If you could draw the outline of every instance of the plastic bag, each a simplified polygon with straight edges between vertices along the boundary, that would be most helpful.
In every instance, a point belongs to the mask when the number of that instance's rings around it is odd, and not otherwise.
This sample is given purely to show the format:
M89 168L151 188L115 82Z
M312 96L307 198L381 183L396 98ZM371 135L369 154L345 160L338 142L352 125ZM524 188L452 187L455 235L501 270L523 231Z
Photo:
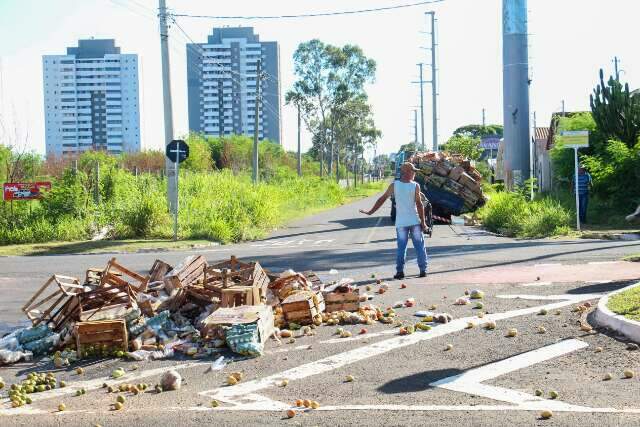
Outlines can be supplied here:
M225 361L225 356L221 356L215 360L209 367L209 371L221 370L225 368L228 362L229 361Z
M16 363L23 359L29 362L33 357L33 353L28 351L27 352L19 351L4 350L0 350L0 364L11 364Z
M60 344L60 335L57 333L53 333L49 330L51 334L45 337L38 340L28 342L23 345L23 349L30 351L37 356L48 353Z
M20 344L23 345L23 344L41 339L48 335L52 333L51 329L47 325L43 324L38 326L21 329L17 331L17 337Z

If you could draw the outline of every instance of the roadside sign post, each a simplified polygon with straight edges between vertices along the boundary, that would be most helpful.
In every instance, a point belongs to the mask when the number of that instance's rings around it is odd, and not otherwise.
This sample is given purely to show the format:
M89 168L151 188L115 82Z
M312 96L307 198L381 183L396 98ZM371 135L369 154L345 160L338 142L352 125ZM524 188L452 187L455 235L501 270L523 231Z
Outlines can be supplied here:
M570 148L574 149L574 188L576 203L576 220L577 230L581 231L580 216L580 205L578 189L578 169L579 171L578 152L578 148L585 148L589 146L589 140L588 142L589 132L587 131L562 131L561 135L563 143L563 148Z
M172 213L174 214L174 241L178 241L178 217L179 207L178 203L179 195L178 187L179 179L179 164L187 159L189 155L189 146L182 140L172 140L166 147L166 156L175 164L175 190L174 199L172 204L174 208Z

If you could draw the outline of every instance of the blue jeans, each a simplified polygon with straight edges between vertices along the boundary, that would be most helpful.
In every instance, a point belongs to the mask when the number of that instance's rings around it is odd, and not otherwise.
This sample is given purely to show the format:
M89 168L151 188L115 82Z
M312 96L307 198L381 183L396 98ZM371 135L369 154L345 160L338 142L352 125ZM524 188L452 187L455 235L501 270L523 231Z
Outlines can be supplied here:
M415 226L401 227L396 227L397 239L397 253L396 268L397 272L403 272L405 263L407 246L410 233L413 246L417 254L417 260L419 268L421 272L426 272L428 262L424 238L420 224Z
M579 214L580 222L582 223L586 223L587 219L587 212L589 195L588 193L584 193L584 194L579 193Z

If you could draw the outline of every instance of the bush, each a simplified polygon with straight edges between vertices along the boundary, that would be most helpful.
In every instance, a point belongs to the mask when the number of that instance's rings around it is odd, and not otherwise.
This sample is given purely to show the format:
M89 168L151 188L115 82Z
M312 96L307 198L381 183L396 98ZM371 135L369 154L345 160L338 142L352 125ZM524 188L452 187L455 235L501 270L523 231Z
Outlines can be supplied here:
M570 231L571 212L562 207L560 203L549 198L545 198L529 202L523 195L512 192L500 192L494 194L484 207L478 211L478 215L482 220L485 227L491 231L512 237L535 238L566 234Z

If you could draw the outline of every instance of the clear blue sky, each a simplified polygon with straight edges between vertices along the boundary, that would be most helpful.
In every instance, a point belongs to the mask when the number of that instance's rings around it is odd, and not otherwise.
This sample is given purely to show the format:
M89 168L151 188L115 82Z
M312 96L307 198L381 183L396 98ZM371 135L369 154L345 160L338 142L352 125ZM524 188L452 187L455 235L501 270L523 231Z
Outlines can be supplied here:
M419 48L427 44L425 10L435 10L438 18L439 54L439 140L443 143L457 126L481 122L481 109L486 107L488 123L502 123L501 0L447 0L432 7L418 7L376 14L286 21L222 21L183 19L178 21L196 42L205 41L213 26L232 25L252 25L263 40L277 40L281 48L281 73L283 94L294 82L291 55L299 43L316 37L333 44L356 43L378 63L377 80L368 89L378 125L384 133L378 152L392 152L413 138L411 129L412 107L419 104L418 87L410 82L417 78L417 62L429 62L428 52ZM44 153L44 139L41 55L46 54L64 54L67 46L76 46L78 38L115 38L123 53L138 53L141 64L141 120L143 149L162 147L163 129L159 40L155 0L0 0L0 102L0 143L18 131L20 143L38 152ZM538 125L547 125L551 112L559 110L563 98L568 110L585 110L600 67L611 73L614 54L621 58L622 78L629 81L632 88L640 87L640 57L638 53L640 1L632 0L529 0L530 63L533 80L531 88L531 111L537 111ZM276 1L238 0L228 2L205 0L167 0L170 8L183 13L218 15L303 13L412 3L412 0L280 0ZM172 81L176 130L178 134L187 132L187 106L185 44L188 40L175 28L171 28ZM284 148L293 149L296 143L296 117L293 108L282 106ZM429 144L431 132L430 88L426 86L425 133ZM309 147L308 138L305 134L304 147Z

